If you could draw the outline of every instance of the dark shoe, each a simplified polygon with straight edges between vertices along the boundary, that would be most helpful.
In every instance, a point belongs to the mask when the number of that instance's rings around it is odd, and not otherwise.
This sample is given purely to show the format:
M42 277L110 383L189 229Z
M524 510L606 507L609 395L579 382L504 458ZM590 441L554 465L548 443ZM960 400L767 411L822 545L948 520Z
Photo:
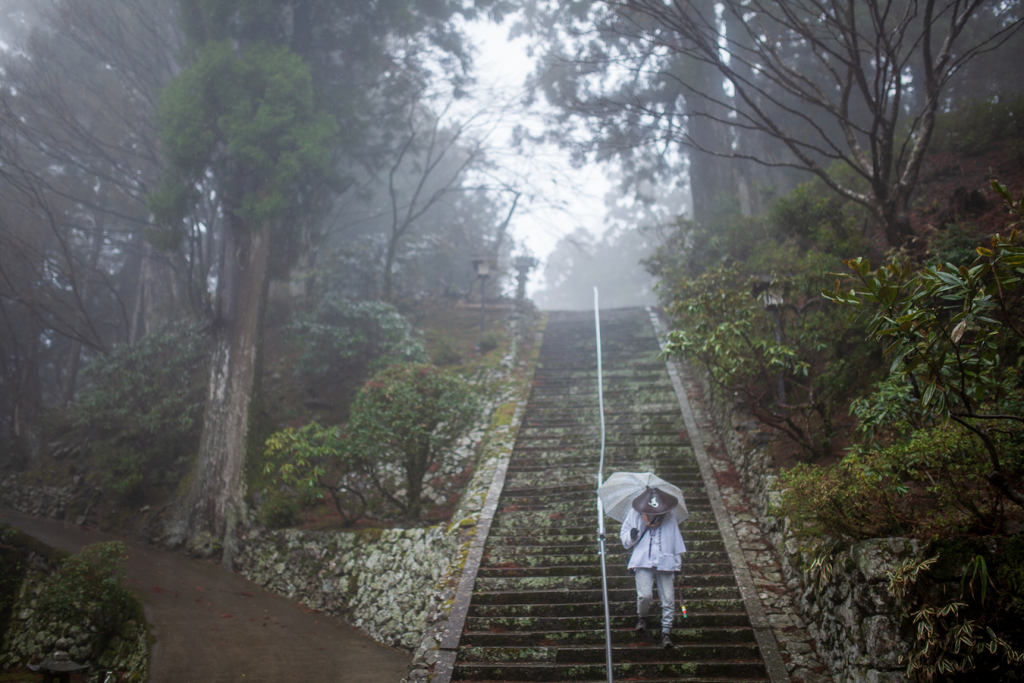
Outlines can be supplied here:
M661 642L663 647L667 649L672 648L674 644L670 636L670 632L664 631L662 633Z
M636 625L635 630L636 634L640 636L646 635L646 622L644 617L640 617Z

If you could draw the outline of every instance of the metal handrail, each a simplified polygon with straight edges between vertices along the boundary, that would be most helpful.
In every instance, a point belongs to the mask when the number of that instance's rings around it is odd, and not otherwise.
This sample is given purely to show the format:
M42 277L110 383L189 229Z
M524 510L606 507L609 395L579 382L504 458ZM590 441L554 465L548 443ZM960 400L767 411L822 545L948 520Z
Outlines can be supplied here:
M598 542L601 565L603 604L604 602L607 682L613 683L612 653L606 560L606 540L603 505L597 495L598 531ZM597 364L599 409L601 432L601 445L599 467L597 477L597 487L604 482L603 471L605 452L605 421L603 399L602 356L598 289L594 286L594 306Z

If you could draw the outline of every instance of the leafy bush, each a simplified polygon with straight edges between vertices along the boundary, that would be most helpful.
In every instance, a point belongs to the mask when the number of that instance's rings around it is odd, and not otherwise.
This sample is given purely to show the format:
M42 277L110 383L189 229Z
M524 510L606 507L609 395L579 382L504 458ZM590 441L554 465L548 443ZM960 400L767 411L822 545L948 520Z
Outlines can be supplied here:
M81 552L66 559L59 569L43 583L38 597L37 611L43 618L94 629L100 642L95 651L101 652L108 641L122 633L123 627L129 621L141 622L141 605L125 584L126 576L122 565L128 554L124 543L113 541L86 546Z
M290 328L301 353L296 368L296 374L310 386L315 388L348 380L360 383L367 374L395 362L419 362L426 359L426 353L422 343L414 334L410 325L393 305L379 301L353 302L337 296L329 296L323 298L311 312L297 315Z
M493 332L486 332L482 337L479 343L480 352L485 354L497 348L500 343L500 338L497 333Z
M468 430L477 416L477 401L469 385L456 375L426 364L396 364L372 377L360 391L353 407L345 442L345 449L352 461L358 464L382 496L410 519L418 519L421 512L421 494L426 475L442 463L449 448Z
M456 365L462 363L462 354L457 345L450 340L445 339L436 347L432 355L432 362L437 365L441 366L450 365Z
M863 538L894 535L907 535L924 538L971 532L991 533L1003 520L1001 496L987 484L987 456L980 443L957 429L945 426L913 431L909 436L883 448L856 447L839 463L826 467L797 466L782 473L783 491L778 508L780 514L790 519L796 532L809 538L828 537Z
M1024 508L1024 494L1018 482L1024 471L1024 456L1020 447L1024 439L1024 388L1021 383L1022 345L1024 338L1018 286L1024 273L1024 248L1015 229L1007 239L996 235L990 248L978 247L978 259L970 266L936 265L918 268L909 262L895 258L881 268L872 269L868 261L858 258L847 262L853 274L845 286L839 280L825 297L850 308L865 319L870 339L887 343L886 354L890 360L890 386L906 385L897 405L920 424L934 424L958 430L976 440L987 457L989 483L1005 497ZM994 184L1018 216L1024 216L1024 198L1015 202L1003 187Z
M109 489L124 497L138 493L146 479L161 473L166 477L161 483L174 483L185 471L198 446L208 377L209 344L195 324L163 328L145 337L133 346L117 346L108 354L93 361L83 370L83 387L72 410L71 421L79 431L93 440L93 451Z
M324 428L318 424L312 423L301 428L290 428L273 433L265 442L265 455L268 460L264 470L287 485L296 486L311 493L315 498L322 498L325 492L329 493L333 504L345 526L349 526L362 517L366 509L366 499L354 482L351 469L351 455L344 449L339 428ZM293 522L277 523L284 527ZM272 496L268 503L279 498ZM278 514L269 509L267 514ZM281 507L284 502L278 502L276 506Z
M857 385L859 367L857 348L840 314L820 306L822 299L807 294L814 281L814 274L804 277L775 277L767 281L746 274L741 264L720 265L695 278L681 278L672 283L670 312L679 328L670 333L665 353L691 357L702 363L713 381L728 393L740 394L755 417L763 423L782 431L814 459L828 452L835 430L833 412L842 395Z
M267 497L259 508L258 518L261 523L272 529L279 529L292 526L300 522L300 504L296 498L279 491L273 491Z

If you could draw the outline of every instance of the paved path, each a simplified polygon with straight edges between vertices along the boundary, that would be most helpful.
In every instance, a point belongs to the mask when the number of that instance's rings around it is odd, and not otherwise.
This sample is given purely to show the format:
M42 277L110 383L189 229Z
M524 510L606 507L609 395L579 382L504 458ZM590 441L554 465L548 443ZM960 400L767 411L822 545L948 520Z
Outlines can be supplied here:
M397 683L407 672L410 656L378 644L353 628L267 591L240 576L227 573L215 565L126 540L129 551L127 570L129 582L142 601L155 641L151 654L150 683L291 683ZM27 516L0 507L0 521L15 526L51 546L74 552L86 544L114 539L114 537L63 522Z

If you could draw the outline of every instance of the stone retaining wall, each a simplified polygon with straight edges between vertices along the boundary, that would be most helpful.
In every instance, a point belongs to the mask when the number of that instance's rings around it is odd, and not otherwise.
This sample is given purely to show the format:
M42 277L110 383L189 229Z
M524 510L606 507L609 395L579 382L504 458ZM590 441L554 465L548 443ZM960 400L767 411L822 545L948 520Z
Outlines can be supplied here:
M68 486L31 486L18 484L16 475L11 474L0 483L0 503L21 513L49 517L55 519L68 519L70 510L84 510L99 494L100 488L74 482ZM85 523L83 518L78 523Z
M441 525L428 528L339 532L315 532L287 530L249 537L241 570L247 577L272 591L353 624L380 642L408 649L418 645L426 623L432 588L449 568L450 559L455 555L457 535Z
M691 367L684 370L701 384L705 401L747 495L751 511L776 553L788 587L805 619L818 653L837 683L895 683L907 680L898 659L906 648L895 617L893 600L888 592L888 572L901 562L918 552L916 540L898 538L869 539L833 553L825 562L831 573L831 579L820 583L807 570L824 549L823 545L802 542L789 532L788 521L772 515L772 505L780 496L780 486L765 445L769 437L745 410L742 401L722 394L709 381L705 374Z

